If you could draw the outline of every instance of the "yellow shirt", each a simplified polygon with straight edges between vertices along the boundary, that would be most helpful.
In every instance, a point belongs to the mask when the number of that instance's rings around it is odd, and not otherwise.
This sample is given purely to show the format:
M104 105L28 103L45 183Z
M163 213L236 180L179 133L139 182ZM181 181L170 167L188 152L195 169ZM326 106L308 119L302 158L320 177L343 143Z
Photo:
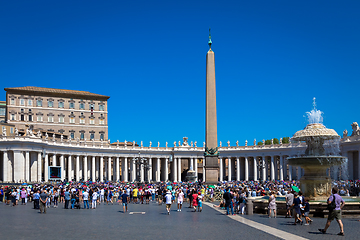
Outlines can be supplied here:
M133 197L137 197L138 193L138 189L136 187L133 191Z
M203 187L201 190L201 194L204 195L205 191L205 189Z

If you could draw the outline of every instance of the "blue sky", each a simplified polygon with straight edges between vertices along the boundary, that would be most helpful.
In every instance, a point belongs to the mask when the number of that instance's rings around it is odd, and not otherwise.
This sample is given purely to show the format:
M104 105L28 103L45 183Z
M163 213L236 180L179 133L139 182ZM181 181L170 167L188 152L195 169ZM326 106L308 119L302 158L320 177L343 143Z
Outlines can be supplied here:
M360 85L360 1L142 1L0 1L0 87L33 86L82 90L110 96L109 103L109 138L113 141L144 141L144 145L159 142L164 146L166 141L171 144L185 136L201 145L205 138L205 73L208 31L211 27L216 66L218 124L218 140L224 143L229 140L233 146L238 139L242 146L247 139L252 144L254 137L258 140L290 136L306 126L305 112L312 110L312 98L316 96L318 108L324 112L324 124L341 134L345 128L351 133L351 122L360 121L358 93ZM5 100L5 90L1 98Z

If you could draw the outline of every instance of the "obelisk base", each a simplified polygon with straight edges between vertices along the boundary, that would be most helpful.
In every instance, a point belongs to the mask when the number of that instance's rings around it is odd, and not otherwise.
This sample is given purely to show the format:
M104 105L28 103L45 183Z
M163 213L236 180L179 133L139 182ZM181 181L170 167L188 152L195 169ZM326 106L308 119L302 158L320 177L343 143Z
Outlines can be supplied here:
M208 184L217 184L219 181L219 170L218 157L214 156L206 156L205 159L206 164L205 167L205 182Z

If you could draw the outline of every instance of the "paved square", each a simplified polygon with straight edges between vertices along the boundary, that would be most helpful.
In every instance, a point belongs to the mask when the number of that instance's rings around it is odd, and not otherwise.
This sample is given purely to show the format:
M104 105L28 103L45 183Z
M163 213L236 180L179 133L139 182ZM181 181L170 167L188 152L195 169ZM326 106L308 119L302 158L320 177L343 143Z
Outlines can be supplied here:
M0 205L1 219L1 240L12 239L91 239L237 239L241 238L250 239L280 239L273 235L249 226L238 221L240 219L247 219L308 239L358 239L360 222L353 219L344 219L346 238L334 235L339 232L337 224L333 222L327 235L318 234L317 229L324 226L326 219L314 219L314 223L309 226L291 226L292 221L284 218L270 219L263 215L257 215L241 217L239 216L229 217L211 207L205 205L202 212L192 212L186 202L182 212L177 212L175 205L172 206L171 214L167 215L164 204L160 206L152 201L149 205L129 204L129 212L124 214L121 205L106 205L102 204L95 210L79 209L63 209L63 204L59 204L59 208L47 208L47 214L39 214L38 210L32 209L32 204L10 207L3 204ZM141 214L128 214L132 212Z

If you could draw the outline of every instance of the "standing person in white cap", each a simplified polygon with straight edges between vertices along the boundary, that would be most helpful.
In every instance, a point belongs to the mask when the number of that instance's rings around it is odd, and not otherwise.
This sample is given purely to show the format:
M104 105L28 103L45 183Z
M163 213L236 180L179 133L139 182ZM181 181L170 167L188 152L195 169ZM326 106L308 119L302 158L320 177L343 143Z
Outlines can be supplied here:
M168 213L169 216L170 212L172 201L172 195L170 191L168 190L166 193L165 197L166 203L166 209Z

